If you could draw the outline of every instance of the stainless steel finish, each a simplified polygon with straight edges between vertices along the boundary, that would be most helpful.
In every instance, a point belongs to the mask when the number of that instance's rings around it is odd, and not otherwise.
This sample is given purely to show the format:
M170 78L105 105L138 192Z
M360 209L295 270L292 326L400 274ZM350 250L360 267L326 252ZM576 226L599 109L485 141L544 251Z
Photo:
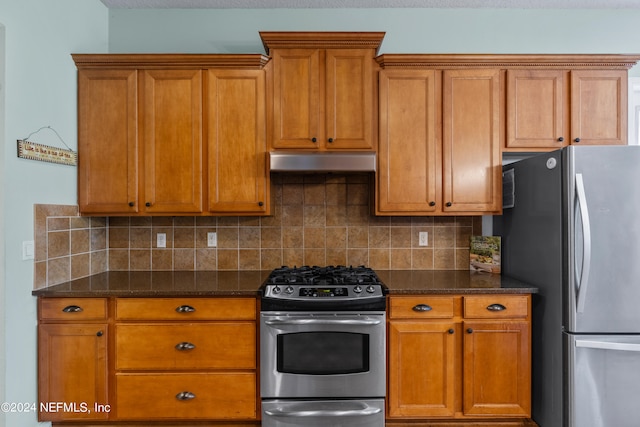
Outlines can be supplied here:
M270 164L270 170L273 172L376 172L376 152L314 152L310 153L304 152L278 152L269 152Z
M640 359L640 335L575 335L565 334L569 356L569 388L571 395L567 425L573 427L636 427L640 418L640 406L637 401L640 390L640 371L637 366Z
M634 401L640 390L640 309L640 146L572 146L561 150L536 156L503 167L514 171L514 208L505 210L494 222L494 233L503 237L503 273L538 287L539 293L533 296L532 377L532 418L542 427L631 427L640 419L640 406ZM548 168L554 162L557 166Z
M180 351L191 350L196 348L195 344L188 342L183 342L176 344L175 348Z
M309 401L267 400L262 402L262 427L295 427L299 426L320 427L334 426L347 427L369 427L384 426L384 399L367 399L363 400L335 400Z
M176 395L176 399L179 400L183 401L186 400L191 400L196 398L196 396L194 393L186 391L182 392L181 392Z
M346 312L314 312L310 313L298 312L287 313L271 312L261 312L260 343L261 366L260 373L261 393L262 399L277 398L367 398L383 397L386 392L386 354L385 347L386 339L385 312L368 312L364 313ZM296 374L279 372L277 368L277 337L281 334L292 334L305 332L341 332L369 335L369 372L323 375Z
M324 297L314 298L314 301L320 301L329 304L335 304L336 299L344 299L348 298L354 300L377 299L384 298L383 289L379 286L351 285L345 285L339 284L337 285L326 285L325 288L343 288L348 290L346 295L337 297L332 302L332 298ZM276 285L271 284L264 287L263 293L263 298L275 298L292 301L310 301L310 297L300 295L300 289L324 288L319 285L300 285L296 284Z

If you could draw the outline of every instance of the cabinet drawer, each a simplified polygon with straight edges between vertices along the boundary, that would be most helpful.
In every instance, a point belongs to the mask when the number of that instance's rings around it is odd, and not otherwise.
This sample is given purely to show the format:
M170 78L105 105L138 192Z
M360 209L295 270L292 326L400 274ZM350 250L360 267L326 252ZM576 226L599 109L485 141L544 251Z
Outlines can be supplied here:
M235 369L256 369L256 326L254 322L236 322L168 324L118 324L115 328L115 353L117 370L183 369L187 370L228 368Z
M484 296L468 296L464 297L464 318L476 318L480 319L485 318L527 318L529 313L529 296L523 295L488 295Z
M401 318L421 318L425 319L432 318L452 318L454 315L454 297L448 297L432 296L416 297L391 297L390 302L389 317L394 319Z
M116 319L121 320L254 320L256 316L256 298L118 298L116 302Z
M118 419L178 419L185 420L208 419L256 419L256 375L252 373L236 373L150 374L117 374L116 379L116 415Z
M39 314L41 320L72 321L103 320L107 318L107 299L103 298L39 298Z

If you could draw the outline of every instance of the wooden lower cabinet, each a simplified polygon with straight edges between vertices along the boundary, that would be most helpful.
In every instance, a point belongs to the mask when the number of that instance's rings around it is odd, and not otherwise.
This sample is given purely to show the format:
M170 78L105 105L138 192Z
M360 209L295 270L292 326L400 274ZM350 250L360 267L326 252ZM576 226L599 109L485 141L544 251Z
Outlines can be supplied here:
M56 425L73 425L77 427L148 425L152 423L167 426L174 422L180 425L235 427L259 425L257 369L257 307L255 298L39 298L39 402L51 403L50 407L40 405L39 421L51 421Z
M387 417L393 426L405 419L415 421L425 420L460 421L452 425L490 425L494 426L527 425L531 412L531 299L529 295L501 295L410 296L391 296L389 302L388 355L388 404ZM490 420L491 424L482 424Z

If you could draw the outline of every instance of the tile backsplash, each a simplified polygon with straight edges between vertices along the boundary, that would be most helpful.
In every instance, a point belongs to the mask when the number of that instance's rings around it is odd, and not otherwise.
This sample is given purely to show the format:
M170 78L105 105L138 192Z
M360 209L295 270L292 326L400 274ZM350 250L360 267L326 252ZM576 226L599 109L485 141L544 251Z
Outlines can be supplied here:
M77 206L35 205L35 240L36 250L34 287L39 288L106 271L127 270L269 270L282 265L366 265L376 269L468 269L469 255L469 235L482 234L481 217L377 217L370 214L370 177L366 174L320 174L272 176L273 216L263 217L79 217ZM217 247L207 247L207 232L217 232ZM166 233L166 248L157 248L157 233ZM419 231L428 234L428 246L418 246Z

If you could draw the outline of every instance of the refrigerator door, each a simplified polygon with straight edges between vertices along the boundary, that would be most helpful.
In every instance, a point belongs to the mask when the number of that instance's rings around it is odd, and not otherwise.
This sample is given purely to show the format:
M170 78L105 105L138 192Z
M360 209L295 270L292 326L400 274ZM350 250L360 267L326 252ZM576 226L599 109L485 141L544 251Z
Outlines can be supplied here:
M640 146L584 146L566 148L564 159L565 228L567 230L564 254L566 266L565 285L567 292L564 323L566 331L580 333L640 333L640 227Z
M640 419L640 406L637 401L640 393L640 336L626 335L575 335L565 334L569 358L568 381L568 394L564 400L568 410L568 427L637 427Z

